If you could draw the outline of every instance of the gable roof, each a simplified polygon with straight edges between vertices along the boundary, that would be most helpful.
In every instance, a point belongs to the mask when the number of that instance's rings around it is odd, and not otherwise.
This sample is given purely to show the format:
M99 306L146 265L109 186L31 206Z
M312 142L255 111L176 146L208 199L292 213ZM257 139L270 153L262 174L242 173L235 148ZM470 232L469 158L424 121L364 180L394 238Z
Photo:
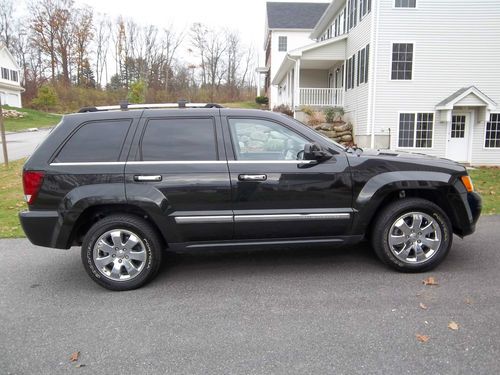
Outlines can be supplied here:
M16 68L16 70L20 70L20 68L16 60L9 50L8 49L3 43L0 43L0 52L5 51L7 55L10 59Z
M478 89L477 87L473 86L467 86L469 87L464 87L458 90L446 98L436 105L436 110L447 110L452 109L455 104L467 96L472 93L484 102L487 107L491 109L495 108L497 104L485 94Z
M330 3L311 3L289 2L267 2L267 24L269 29L313 29L316 24Z

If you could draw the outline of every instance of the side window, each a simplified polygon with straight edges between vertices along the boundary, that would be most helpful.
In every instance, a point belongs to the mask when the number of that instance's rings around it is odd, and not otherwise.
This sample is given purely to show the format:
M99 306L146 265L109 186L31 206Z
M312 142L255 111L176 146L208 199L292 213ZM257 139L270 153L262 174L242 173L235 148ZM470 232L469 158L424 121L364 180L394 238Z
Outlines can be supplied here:
M203 161L218 160L215 128L215 124L212 118L171 118L167 119L153 119L148 121L146 127L141 143L141 160L148 161Z
M281 51L287 51L287 36L279 36L278 41L278 50Z
M54 162L117 162L128 130L131 122L130 118L119 120L96 121L86 123L78 129L64 145L54 160Z
M229 123L232 141L237 160L294 160L301 159L300 152L304 150L304 145L309 142L308 140L282 125L269 121L257 119L234 119L229 119Z

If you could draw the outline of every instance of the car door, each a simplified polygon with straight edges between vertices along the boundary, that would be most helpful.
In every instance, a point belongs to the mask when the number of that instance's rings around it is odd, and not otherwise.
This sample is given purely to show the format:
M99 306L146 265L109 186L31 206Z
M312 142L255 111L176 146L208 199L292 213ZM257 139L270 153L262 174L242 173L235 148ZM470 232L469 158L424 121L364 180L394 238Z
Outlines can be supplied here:
M243 117L231 116L229 112L223 118L229 169L233 193L232 197L235 225L235 239L296 238L330 236L339 236L348 232L352 218L351 199L351 180L347 160L343 153L336 154L329 160L319 163L315 161L299 160L305 144L314 140L309 135L305 135L290 123L286 124L285 116L281 122L274 119L247 116Z
M139 126L125 171L127 201L142 206L149 207L170 242L182 242L218 240L230 240L233 234L233 216L231 204L231 190L227 163L224 148L218 109L197 110L146 110Z

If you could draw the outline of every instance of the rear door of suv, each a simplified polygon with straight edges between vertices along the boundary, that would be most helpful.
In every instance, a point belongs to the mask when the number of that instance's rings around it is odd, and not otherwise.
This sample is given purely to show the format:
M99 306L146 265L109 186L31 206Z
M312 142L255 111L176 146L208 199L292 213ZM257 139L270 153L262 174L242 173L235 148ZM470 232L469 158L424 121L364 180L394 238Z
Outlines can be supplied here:
M218 240L230 240L233 234L233 216L231 204L231 188L218 109L176 109L172 110L145 110L138 128L125 169L126 193L128 202L142 207L153 213L153 219L161 228L170 243Z

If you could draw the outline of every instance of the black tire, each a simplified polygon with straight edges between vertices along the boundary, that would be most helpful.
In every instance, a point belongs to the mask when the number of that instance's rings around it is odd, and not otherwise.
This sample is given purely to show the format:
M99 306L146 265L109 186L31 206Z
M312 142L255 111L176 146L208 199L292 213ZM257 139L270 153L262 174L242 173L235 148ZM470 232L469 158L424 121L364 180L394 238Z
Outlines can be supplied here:
M453 235L451 222L443 210L438 206L432 202L418 198L408 198L392 202L386 206L377 216L373 227L371 239L374 250L378 257L387 265L401 272L424 272L432 269L441 263L450 251ZM392 252L389 243L389 233L393 224L401 217L412 212L423 213L428 215L433 218L441 231L440 236L441 242L435 251L433 255L419 263L415 264L403 261Z
M83 264L86 271L93 281L107 289L117 291L122 291L135 289L141 287L154 278L160 268L163 250L162 243L159 236L152 226L145 220L137 216L126 214L116 214L104 218L93 225L86 234L82 244L81 255ZM94 260L94 247L101 236L113 230L120 230L129 231L136 235L141 241L139 247L145 257L145 261L139 261L142 266L141 270L129 280L113 280L110 275L106 276L103 272L100 271ZM118 261L115 255L112 259ZM129 264L132 263L132 255Z

